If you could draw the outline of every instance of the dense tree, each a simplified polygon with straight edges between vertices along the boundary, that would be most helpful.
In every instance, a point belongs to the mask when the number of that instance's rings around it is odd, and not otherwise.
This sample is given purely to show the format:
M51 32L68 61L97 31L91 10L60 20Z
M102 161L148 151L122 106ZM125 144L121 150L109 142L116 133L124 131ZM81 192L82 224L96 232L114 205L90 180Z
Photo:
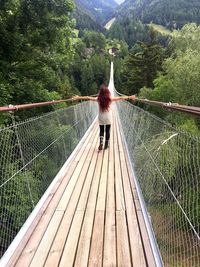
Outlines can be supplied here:
M89 14L85 12L80 7L76 6L76 8L72 15L73 19L74 17L76 21L76 27L77 29L82 31L86 29L88 30L102 32L104 31L103 26L102 26L97 22L96 22L95 18L94 18Z
M164 58L164 52L162 47L158 43L156 39L156 33L151 27L149 31L150 38L150 42L146 43L140 42L137 43L139 51L130 53L125 62L124 67L123 76L124 86L127 93L138 93L143 86L152 87L154 80L158 71L161 70L163 58Z
M71 88L68 81L65 76L68 64L73 54L70 37L72 31L71 29L73 25L69 17L69 12L71 12L73 7L72 2L65 0L47 0L43 1L39 0L23 0L17 1L7 0L2 3L0 10L0 35L1 39L0 48L0 78L1 76L0 87L4 92L4 96L0 98L0 105L9 104L18 104L26 102L35 102L48 100L53 98L58 98L69 95Z
M126 0L118 9L116 13L117 17L117 21L121 19L121 17L125 17L132 16L140 20L144 23L149 23L153 22L167 27L171 29L177 28L181 28L183 26L187 23L192 22L200 23L200 4L199 0L158 0L160 1L154 0L139 0L141 1Z
M92 31L84 31L84 33L83 40L88 48L94 48L95 50L95 51L99 52L105 50L106 43L106 39L104 35L101 33L96 32Z
M137 41L147 41L148 39L148 27L143 24L138 20L134 20L136 19L133 17L120 17L113 25L110 30L108 34L109 37L113 39L115 38L119 40L125 41L129 46L129 47L133 47Z
M164 64L164 73L159 75L157 79L154 80L154 88L153 90L145 88L141 91L141 97L146 97L154 100L158 100L166 102L172 102L189 105L198 106L200 105L200 72L199 68L200 60L200 50L199 45L200 31L200 27L194 24L190 24L184 26L181 31L177 31L173 36L171 44L174 50L172 56L167 59ZM196 128L199 124L198 120L190 118L183 116L179 117L170 114L167 118L173 123L177 123L188 130L192 130L196 131L195 124L196 122ZM191 128L191 122L194 125ZM163 116L167 116L166 112Z

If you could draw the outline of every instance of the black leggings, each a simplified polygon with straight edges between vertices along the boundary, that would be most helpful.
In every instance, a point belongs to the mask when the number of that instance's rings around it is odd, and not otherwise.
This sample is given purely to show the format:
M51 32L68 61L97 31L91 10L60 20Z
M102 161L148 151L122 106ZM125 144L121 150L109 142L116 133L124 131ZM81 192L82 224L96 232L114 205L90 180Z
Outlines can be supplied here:
M104 137L104 131L106 127L106 141L109 141L110 137L110 129L111 125L99 125L100 127L100 137Z

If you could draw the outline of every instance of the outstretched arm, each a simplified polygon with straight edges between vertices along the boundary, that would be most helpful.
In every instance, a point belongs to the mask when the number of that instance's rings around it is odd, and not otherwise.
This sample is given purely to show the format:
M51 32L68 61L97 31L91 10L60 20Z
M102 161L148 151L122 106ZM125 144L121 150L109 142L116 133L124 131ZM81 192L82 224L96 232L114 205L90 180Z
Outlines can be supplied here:
M93 101L97 101L97 97L83 96L76 96L78 95L74 96L73 95L72 100L85 100L85 101L89 100Z
M134 100L132 101L136 100L136 96L134 95L130 96L124 96L116 97L112 98L112 101L128 100Z

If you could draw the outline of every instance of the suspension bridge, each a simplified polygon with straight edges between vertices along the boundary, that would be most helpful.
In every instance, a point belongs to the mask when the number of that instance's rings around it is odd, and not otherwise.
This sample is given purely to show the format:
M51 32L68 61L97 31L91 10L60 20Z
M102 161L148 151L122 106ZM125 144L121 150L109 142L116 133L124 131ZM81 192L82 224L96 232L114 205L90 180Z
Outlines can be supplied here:
M13 119L13 124L0 130L0 143L1 147L0 164L1 177L0 182L0 249L1 257L0 266L63 266L67 267L74 266L133 266L138 267L171 266L200 267L200 187L199 183L200 173L200 139L174 127L162 120L126 101L117 102L113 107L113 120L109 150L97 152L98 142L97 104L91 101L87 101L37 117L17 123ZM200 108L192 108L170 104L150 103L171 109L198 114ZM115 93L112 63L109 87L113 95ZM3 111L21 109L11 106L3 108Z

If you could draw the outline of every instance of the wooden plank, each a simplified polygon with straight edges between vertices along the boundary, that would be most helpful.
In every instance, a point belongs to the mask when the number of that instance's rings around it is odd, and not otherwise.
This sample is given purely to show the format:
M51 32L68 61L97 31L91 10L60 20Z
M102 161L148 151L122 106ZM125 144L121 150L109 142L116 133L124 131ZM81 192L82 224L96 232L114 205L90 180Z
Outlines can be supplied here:
M115 215L115 211L108 211L106 212L105 229L104 245L103 262L103 266L105 267L109 267L113 266L113 267L117 266L117 258L116 237L116 226Z
M67 195L67 200L66 197L66 193L64 193L58 205L58 206L62 207L62 209L57 208L56 211L63 211L63 215L67 207L72 194L75 199L72 198L71 201L76 204L82 188L84 181L85 174L87 173L87 169L89 165L90 161L88 160L86 163L85 159L90 159L92 156L93 152L93 148L89 143L88 146L85 150L81 159L76 169L73 174L69 183L65 191L66 192L67 190L67 192L70 196ZM41 266L42 265L43 265L45 261L52 243L55 237L55 235L57 231L60 224L62 219L62 216L58 224L54 224L52 220L49 225L52 225L53 229L57 229L56 230L52 236L47 230L45 233L35 254L31 263L31 267L36 266L37 266L40 261ZM70 182L73 181L72 186L71 186ZM53 217L53 219L56 214L56 212L55 212ZM75 190L74 191L75 184L76 186ZM94 143L95 142L95 138L93 142ZM65 202L65 207L63 204ZM81 172L81 176L80 178L80 174ZM64 202L63 200L64 198L65 200ZM56 255L54 252L54 256ZM70 190L67 189L70 188ZM62 205L59 204L62 203ZM63 239L63 234L62 237Z
M150 242L147 231L143 216L141 209L137 211L139 224L140 226L141 232L143 243L145 253L148 266L156 267L156 265L155 258L154 258Z
M71 226L72 228L72 223L75 212L84 184L86 175L87 175L88 170L94 151L96 148L97 136L97 132L96 135L94 139L90 150L88 154L85 155L85 162L84 159L79 162L82 166L83 167L80 173L78 174L79 178L71 197L65 213L61 223L58 230L57 234L54 240L52 240L52 244L47 261L46 260L45 266L57 266L60 260ZM64 203L63 199L61 199L62 203L62 208L64 204ZM66 198L67 195L63 194L63 198L64 196ZM77 175L76 169L74 173L75 174Z
M105 217L104 211L96 211L94 225L92 237L91 248L89 258L88 267L102 267L103 246L104 225L104 215Z
M135 188L132 170L131 169L129 160L127 156L126 155L126 160L128 168L129 178L129 179L131 186L134 202L136 211L138 224L140 229L143 246L144 251L146 260L149 266L155 267L156 265L154 256L152 250L145 223L142 212L141 206L139 201L137 192Z
M103 265L104 267L113 266L113 267L117 265L116 246L116 231L115 210L115 187L114 182L115 184L114 167L114 154L113 156L114 150L113 152L114 147L113 140L113 126L112 124L111 131L110 145L109 152L109 156L108 177L107 195L106 206L106 212L105 225L104 246L103 261Z
M142 267L146 267L145 255L144 254L141 236L140 234L140 230L138 224L136 212L133 198L130 185L128 171L125 157L125 153L124 148L122 142L121 136L119 130L119 126L117 122L117 129L119 148L120 156L120 160L122 172L123 186L124 188L125 204L127 212L127 217L128 229L131 252L133 266L137 267L138 266Z
M89 262L89 266L102 266L103 258L103 253L104 233L104 222L105 218L106 198L107 188L108 168L108 157L109 153L107 148L103 153L104 153L103 158L103 163L101 173L100 183L99 188L97 200L95 219L94 224L90 251Z
M83 220L85 212L89 194L91 186L97 159L98 152L97 151L97 139L96 137L96 142L94 147L93 150L93 154L92 158L88 157L85 162L91 162L88 172L86 175L84 186L82 190L81 194L72 223L67 239L65 245L62 255L61 261L59 266L73 266L73 264L75 260L76 251L81 230ZM52 265L52 259L49 258L49 263L51 262ZM50 266L47 261L46 266ZM84 176L84 173L80 174Z
M106 211L115 211L115 178L114 161L114 139L113 141L114 135L114 125L112 125L111 128L110 144L109 151L109 156L108 163L109 161L108 170L108 177L107 192L106 209Z
M95 209L97 200L97 195L99 186L101 171L103 159L103 153L98 153L97 163L95 169L94 178L91 189L88 201L85 215L81 232L75 262L74 266L79 267L87 267L88 265L89 253L90 249L90 245L92 237L92 232L95 213Z
M63 253L59 264L59 267L72 267L75 259L75 254L78 241L80 232L80 228L82 220L84 215L84 211L76 211L75 215L74 216L73 221L67 241L65 245ZM51 263L51 265L47 265L46 263L46 266L58 266Z
M67 186L71 178L71 176L79 163L80 159L84 157L84 153L87 146L87 143L94 138L94 136L95 132L91 132L88 137L83 146L77 155L77 156L73 161L68 170L61 185L55 195L41 219L30 239L18 260L16 264L16 266L28 266L30 263L39 245L41 239L44 234L47 227L51 218L52 218L54 212L62 196L66 186ZM97 131L97 126L96 129Z
M99 211L103 211L105 210L106 200L107 185L108 171L108 157L109 153L107 152L110 150L106 149L103 153L104 153L103 158L103 164L101 173L101 177L99 189L97 201L97 205L96 210Z
M91 140L90 141L87 145L83 153L83 155L78 164L75 170L74 171L73 175L70 180L66 189L62 197L62 198L57 207L57 210L65 210L66 208L66 203L68 203L71 196L71 192L72 192L76 184L78 178L82 170L83 167L83 165L86 171L88 169L84 166L85 162L86 158L87 160L88 155L87 155L89 151L89 158L91 158L91 156L93 153L93 147L91 151L90 149L92 144L92 142L96 144L97 132L96 130L95 132L95 138ZM89 163L88 161L87 163Z
M52 239L53 239L57 231L57 229L63 216L64 212L62 211L56 211L45 233L45 237L43 237L42 241L40 244L39 248L36 252L30 265L28 266L33 267L43 266L44 261L45 262L47 255L48 254L44 252L47 251L50 249Z
M94 177L95 172L95 168L97 164L98 155L99 155L97 148L97 145L99 141L97 137L96 138L96 142L93 149L93 155L91 159L86 159L90 161L91 161L89 169L87 174L86 181L84 186L84 190L82 191L80 199L76 210L79 211L85 211L87 202L88 200L88 196L90 192L92 185L92 184Z
M129 246L129 241L127 225L125 208L125 204L123 188L122 177L120 160L119 153L120 153L119 148L118 140L117 127L117 123L116 118L115 116L114 126L115 124L114 133L114 145L115 173L115 179L116 201L116 222L117 244L117 266L123 267L126 266L132 266L130 251Z
M132 266L131 258L130 253L129 246L129 242L127 226L126 219L125 211L116 211L116 215L117 233L117 266L121 267L125 267Z
M116 210L118 211L125 210L124 195L122 183L122 178L120 162L119 151L117 134L116 121L116 117L114 120L114 153L115 171L115 181L116 199Z

